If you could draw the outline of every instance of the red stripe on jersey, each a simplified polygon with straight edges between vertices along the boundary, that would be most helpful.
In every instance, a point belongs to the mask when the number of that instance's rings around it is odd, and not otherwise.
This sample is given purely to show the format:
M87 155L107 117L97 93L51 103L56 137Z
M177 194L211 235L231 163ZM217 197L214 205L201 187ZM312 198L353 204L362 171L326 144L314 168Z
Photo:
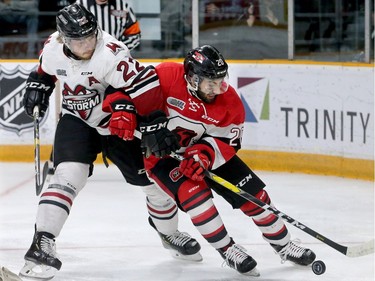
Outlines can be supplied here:
M71 207L72 205L72 200L68 197L60 193L54 192L47 192L43 193L41 197L49 196L56 197L62 199L66 201L70 204Z

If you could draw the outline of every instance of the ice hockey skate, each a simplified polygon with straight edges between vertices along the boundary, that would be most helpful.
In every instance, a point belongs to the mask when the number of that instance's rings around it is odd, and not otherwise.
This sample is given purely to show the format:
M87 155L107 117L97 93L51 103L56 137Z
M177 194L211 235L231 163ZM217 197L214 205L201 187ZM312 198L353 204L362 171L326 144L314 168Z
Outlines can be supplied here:
M300 242L297 238L296 240L290 241L284 246L276 245L272 244L270 245L274 248L281 258L283 264L286 261L290 261L296 264L306 266L310 264L315 260L316 256L314 252L312 250L299 246Z
M57 257L54 237L51 234L43 232L36 232L34 236L33 241L30 248L27 252L25 256L25 265L21 270L19 274L22 278L34 280L49 280L53 278L58 270L60 270L62 263Z
M199 251L200 251L201 247L199 243L193 238L189 234L177 231L170 235L166 235L157 231L157 230L151 218L149 216L149 222L152 227L156 230L161 239L163 247L169 250L171 254L174 258L183 260L196 261L198 262L203 260L203 259Z
M220 249L218 250L220 254L225 261L228 266L236 270L240 273L244 275L252 276L256 277L261 276L259 272L256 268L257 263L252 257L247 254L245 249L241 245L236 244L232 241L233 244L228 247L224 249Z

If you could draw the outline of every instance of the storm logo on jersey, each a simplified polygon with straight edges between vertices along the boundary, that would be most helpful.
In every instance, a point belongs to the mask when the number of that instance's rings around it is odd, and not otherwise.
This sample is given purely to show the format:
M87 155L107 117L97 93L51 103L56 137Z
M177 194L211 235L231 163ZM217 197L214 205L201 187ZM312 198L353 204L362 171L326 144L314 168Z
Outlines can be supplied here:
M87 120L90 116L93 108L100 104L100 96L96 90L88 89L81 85L76 86L73 91L67 84L64 84L64 88L62 92L63 96L62 107L70 111L74 111L78 113L83 120Z

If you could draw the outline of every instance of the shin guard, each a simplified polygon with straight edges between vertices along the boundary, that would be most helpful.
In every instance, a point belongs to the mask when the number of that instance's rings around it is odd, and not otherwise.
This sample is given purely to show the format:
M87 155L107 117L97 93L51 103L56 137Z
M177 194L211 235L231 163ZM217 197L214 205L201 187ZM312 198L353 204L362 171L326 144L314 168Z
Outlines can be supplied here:
M204 181L198 182L190 180L186 180L181 186L178 192L178 197L182 207L189 215L193 223L204 238L216 249L218 249L227 246L231 241L226 229L218 212L212 200L212 194L210 189L209 189Z
M266 210L249 201L244 204L240 208L247 216L251 217L262 233L265 240L271 244L284 245L290 240L290 234L283 220L270 211ZM272 206L270 198L265 190L262 190L256 194L255 197L267 204Z

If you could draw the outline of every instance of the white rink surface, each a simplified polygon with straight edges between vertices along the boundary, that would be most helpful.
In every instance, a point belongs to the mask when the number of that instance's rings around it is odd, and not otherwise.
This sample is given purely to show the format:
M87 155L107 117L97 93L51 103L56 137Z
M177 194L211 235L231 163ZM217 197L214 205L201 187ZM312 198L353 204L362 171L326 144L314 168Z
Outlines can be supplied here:
M181 281L238 281L243 280L282 281L286 280L305 281L325 280L336 281L374 281L374 254L357 258L349 258L289 224L293 238L300 238L303 243L315 251L317 258L324 261L327 267L326 274L317 276L310 269L293 265L289 263L281 264L279 258L261 237L260 233L251 220L238 211L234 211L219 197L215 195L215 201L230 234L238 244L242 244L257 261L261 277L244 277L228 267L222 267L222 260L218 253L200 236L184 212L180 214L180 230L189 232L201 243L204 260L200 263L186 262L173 259L163 247L156 233L147 223L147 215L143 192L138 188L127 185L113 164L107 169L102 165L98 165L88 183L75 202L70 216L57 242L58 253L64 265L53 280L60 281L120 280ZM257 172L268 185L267 189L273 201L280 210L334 241L349 246L364 242L374 238L374 183L372 182L322 176L265 172ZM31 242L38 199L35 195L34 180L34 167L32 163L0 163L0 264L17 273L23 265L23 257Z

